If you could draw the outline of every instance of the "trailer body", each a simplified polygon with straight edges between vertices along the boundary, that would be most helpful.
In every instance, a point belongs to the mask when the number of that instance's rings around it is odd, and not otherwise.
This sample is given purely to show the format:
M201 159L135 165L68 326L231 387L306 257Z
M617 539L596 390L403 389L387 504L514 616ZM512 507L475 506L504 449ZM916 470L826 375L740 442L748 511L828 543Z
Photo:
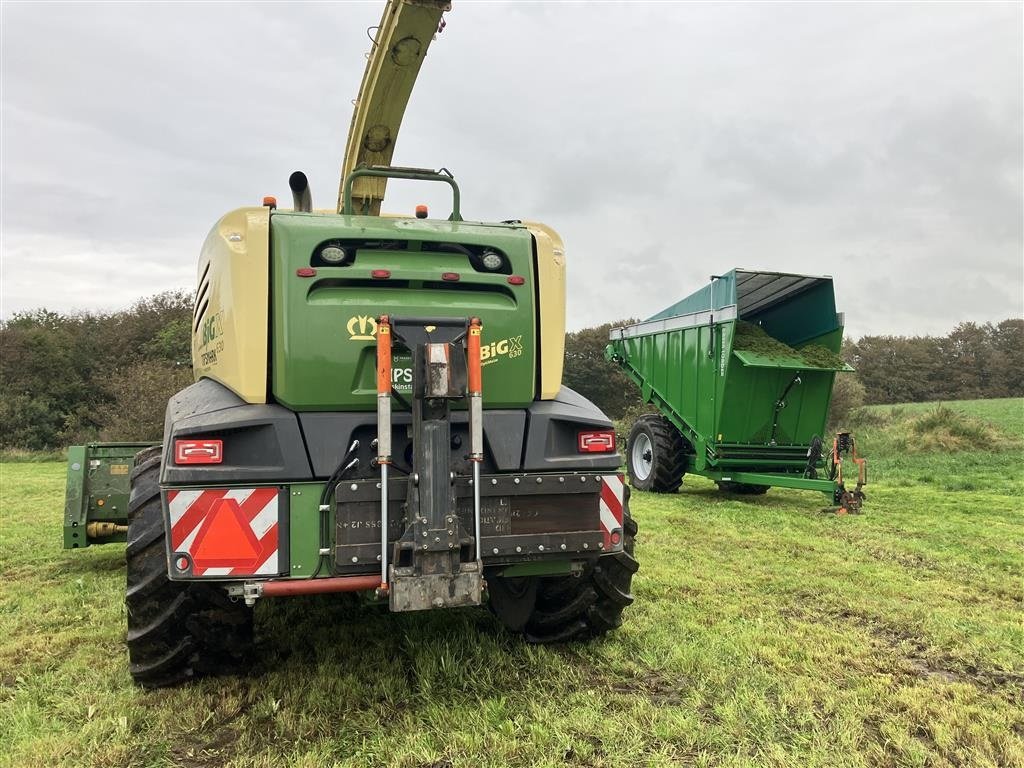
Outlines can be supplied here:
M835 478L820 479L818 471L829 458L824 440L835 373L853 370L840 359L844 318L836 309L832 277L734 269L645 321L611 330L607 357L620 365L640 388L642 400L652 405L683 436L683 471L703 475L721 483L815 489L837 496L838 486ZM781 344L763 351L740 344L743 323L751 324Z

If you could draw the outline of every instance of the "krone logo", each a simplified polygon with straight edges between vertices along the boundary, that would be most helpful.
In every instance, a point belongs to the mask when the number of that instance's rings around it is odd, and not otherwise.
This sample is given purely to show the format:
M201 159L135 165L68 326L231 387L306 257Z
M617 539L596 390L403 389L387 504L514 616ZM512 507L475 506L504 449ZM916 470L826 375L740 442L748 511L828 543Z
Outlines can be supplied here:
M377 322L370 316L353 316L348 321L346 325L350 340L365 340L369 341L373 340L377 330Z

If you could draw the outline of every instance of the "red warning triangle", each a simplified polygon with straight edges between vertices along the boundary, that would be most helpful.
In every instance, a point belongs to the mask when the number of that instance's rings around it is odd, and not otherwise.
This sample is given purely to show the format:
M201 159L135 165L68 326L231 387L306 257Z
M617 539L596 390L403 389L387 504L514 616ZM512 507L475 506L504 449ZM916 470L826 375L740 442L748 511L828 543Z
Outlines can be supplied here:
M220 568L236 568L251 569L259 564L262 548L240 508L238 502L233 499L223 499L205 519L197 535L191 552L194 565L197 569Z

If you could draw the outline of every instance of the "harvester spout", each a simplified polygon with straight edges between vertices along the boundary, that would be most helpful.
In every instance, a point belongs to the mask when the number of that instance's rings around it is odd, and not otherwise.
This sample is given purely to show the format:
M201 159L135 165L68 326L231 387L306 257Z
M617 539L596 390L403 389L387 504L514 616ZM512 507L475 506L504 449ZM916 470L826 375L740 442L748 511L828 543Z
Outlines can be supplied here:
M289 178L289 186L292 192L293 198L293 207L296 212L312 212L312 203L311 194L307 177L302 171L294 171Z

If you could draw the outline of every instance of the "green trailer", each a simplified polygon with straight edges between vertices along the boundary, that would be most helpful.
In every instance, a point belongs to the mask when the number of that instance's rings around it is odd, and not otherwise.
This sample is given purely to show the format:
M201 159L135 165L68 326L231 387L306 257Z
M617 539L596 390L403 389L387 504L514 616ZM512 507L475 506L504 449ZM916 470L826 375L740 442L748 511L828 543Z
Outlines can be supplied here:
M643 401L654 405L659 413L642 416L631 429L626 452L627 465L633 487L660 492L676 492L686 472L712 478L723 490L738 493L763 493L771 486L822 491L842 510L859 510L866 478L866 463L857 455L855 439L848 433L837 433L827 445L824 438L835 373L853 370L840 359L844 318L836 309L832 277L735 269L712 279L708 285L645 321L611 330L606 356L619 365L640 388ZM843 475L843 459L855 461L857 482L851 489Z

